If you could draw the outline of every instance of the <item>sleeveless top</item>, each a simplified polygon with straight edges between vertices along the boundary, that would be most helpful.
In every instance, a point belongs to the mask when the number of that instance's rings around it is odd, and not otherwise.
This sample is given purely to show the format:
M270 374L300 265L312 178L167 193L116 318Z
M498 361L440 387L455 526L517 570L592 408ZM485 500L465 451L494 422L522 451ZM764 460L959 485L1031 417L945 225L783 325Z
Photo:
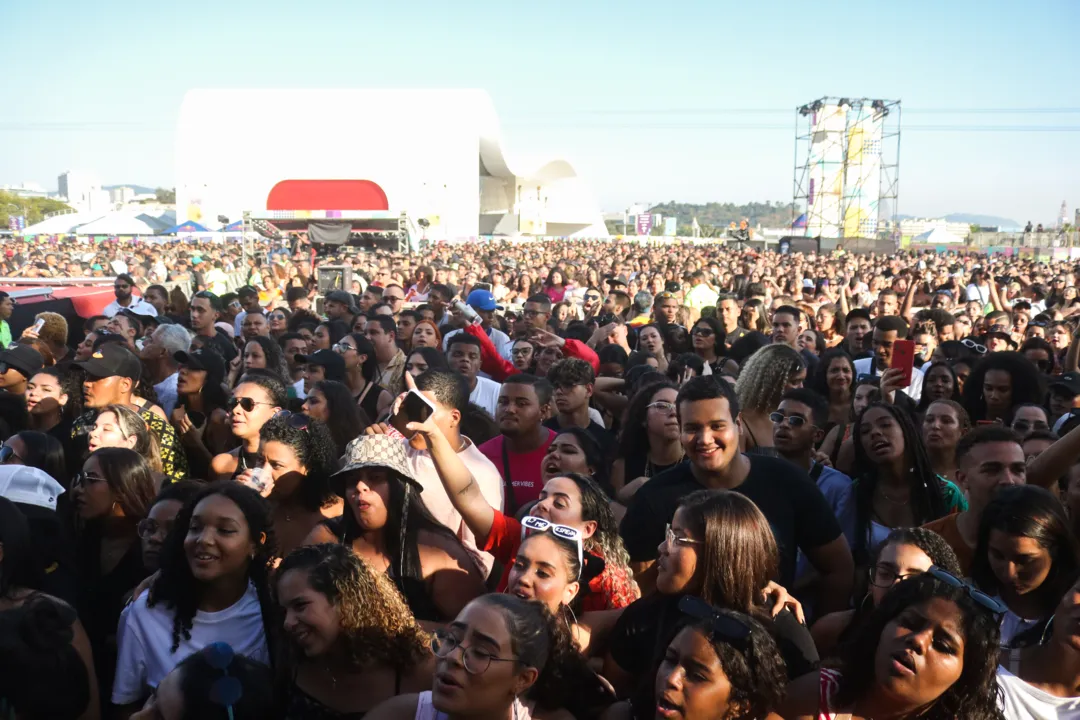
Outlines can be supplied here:
M396 577L391 566L386 572L403 596L412 613L417 620L425 620L434 622L443 621L442 616L430 595L426 584L422 578L402 577ZM344 521L342 517L323 521L321 524L331 531L340 543L351 546L351 539L346 537Z
M329 707L303 690L297 685L294 677L290 690L290 694L285 714L285 720L362 720L368 711L348 712L339 712ZM399 671L395 675L395 685L394 696L400 695L401 676Z
M354 398L360 408L366 413L369 418L378 418L378 400L384 388L374 383L369 381L360 395L355 395Z
M426 691L419 694L416 712L413 720L446 720L447 715L436 710L432 703L432 695L431 691ZM513 720L532 720L531 712L528 706L521 702L520 698L515 698L513 709Z
M850 713L834 713L833 700L839 686L841 675L837 670L823 668L819 672L819 698L817 720L851 720L852 716Z

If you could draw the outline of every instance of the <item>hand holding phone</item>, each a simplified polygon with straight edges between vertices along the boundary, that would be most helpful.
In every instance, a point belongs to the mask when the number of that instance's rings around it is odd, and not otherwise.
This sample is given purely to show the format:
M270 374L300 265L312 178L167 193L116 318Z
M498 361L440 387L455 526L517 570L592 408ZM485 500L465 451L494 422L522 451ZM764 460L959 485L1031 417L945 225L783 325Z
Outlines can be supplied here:
M414 433L406 428L411 423L424 423L436 410L434 404L413 387L399 399L394 410L389 419L389 424L405 437L411 437Z
M913 371L915 351L914 341L906 339L897 339L893 344L891 363L890 368L904 371L904 387L910 387Z

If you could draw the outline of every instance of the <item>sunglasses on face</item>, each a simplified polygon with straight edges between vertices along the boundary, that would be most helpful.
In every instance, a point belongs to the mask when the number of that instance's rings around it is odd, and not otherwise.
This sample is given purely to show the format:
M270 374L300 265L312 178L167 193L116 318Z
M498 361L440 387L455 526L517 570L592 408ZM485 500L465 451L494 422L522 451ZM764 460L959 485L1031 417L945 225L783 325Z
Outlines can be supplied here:
M775 424L783 424L786 422L791 428L797 428L807 424L809 424L806 418L797 415L787 416L780 412L774 412L769 415L769 419Z
M694 328L691 334L704 337L710 337L714 335L714 331L710 328Z
M235 408L239 406L246 412L252 412L256 406L261 405L273 406L273 403L256 401L249 397L232 397L227 401L226 406L227 411L232 412Z

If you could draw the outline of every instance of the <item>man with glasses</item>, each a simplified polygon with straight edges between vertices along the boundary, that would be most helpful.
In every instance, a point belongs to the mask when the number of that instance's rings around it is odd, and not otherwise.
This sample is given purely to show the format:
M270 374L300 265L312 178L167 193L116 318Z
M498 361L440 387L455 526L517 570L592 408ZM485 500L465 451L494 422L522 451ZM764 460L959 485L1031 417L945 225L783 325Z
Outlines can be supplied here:
M382 298L382 302L386 303L390 308L395 321L404 308L405 294L403 289L400 285L394 284L389 284L383 289Z
M524 305L522 316L524 322L516 324L515 329L520 328L519 335L527 336L529 329L547 330L547 324L551 316L551 300L546 294L540 293L528 298Z
M133 295L135 283L130 274L119 274L114 281L114 295L116 299L104 308L103 314L110 318L114 317L121 309L130 309L142 315L158 316L155 308L141 298Z
M595 373L592 366L586 361L576 358L565 358L556 362L548 372L546 378L552 385L554 402L557 414L544 422L545 426L558 432L572 427L576 427L586 430L598 445L605 461L613 460L617 449L615 437L601 425L590 417L590 400L593 394L595 381Z
M955 551L964 575L969 573L977 548L978 531L982 513L1001 488L1027 483L1027 462L1019 437L1012 429L992 425L978 427L961 438L956 449L957 483L968 490L968 510L948 515L923 526L942 536Z
M806 472L816 484L830 506L849 544L853 544L855 529L855 508L851 478L835 469L817 462L814 458L815 447L825 438L823 430L828 420L828 403L821 395L808 389L801 388L786 391L777 410L770 415L773 425L773 442L779 455ZM808 574L810 568L805 556L800 555L797 568L796 577L801 578Z
M586 291L583 297L583 306L582 306L584 317L586 321L594 317L601 311L603 304L603 297L599 289L590 286Z

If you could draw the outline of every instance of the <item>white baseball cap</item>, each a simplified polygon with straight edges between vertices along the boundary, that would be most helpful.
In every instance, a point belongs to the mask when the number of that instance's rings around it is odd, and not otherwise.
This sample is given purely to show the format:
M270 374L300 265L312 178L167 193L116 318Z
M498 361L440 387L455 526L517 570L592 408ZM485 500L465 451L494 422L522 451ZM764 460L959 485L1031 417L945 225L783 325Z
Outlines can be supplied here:
M0 470L0 496L13 502L36 506L56 511L57 507L57 497L66 491L53 477L41 469L19 465L1 465Z

